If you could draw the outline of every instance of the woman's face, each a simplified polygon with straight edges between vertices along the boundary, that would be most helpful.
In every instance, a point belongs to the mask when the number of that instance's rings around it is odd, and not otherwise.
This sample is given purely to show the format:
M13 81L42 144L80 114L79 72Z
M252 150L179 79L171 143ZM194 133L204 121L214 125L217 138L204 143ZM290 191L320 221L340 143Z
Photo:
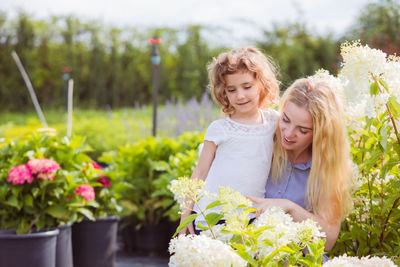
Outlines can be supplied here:
M285 106L279 120L279 125L281 136L281 141L283 148L297 155L299 155L308 148L309 148L312 142L313 138L313 122L312 117L309 111L302 107L300 107L292 102L288 101Z

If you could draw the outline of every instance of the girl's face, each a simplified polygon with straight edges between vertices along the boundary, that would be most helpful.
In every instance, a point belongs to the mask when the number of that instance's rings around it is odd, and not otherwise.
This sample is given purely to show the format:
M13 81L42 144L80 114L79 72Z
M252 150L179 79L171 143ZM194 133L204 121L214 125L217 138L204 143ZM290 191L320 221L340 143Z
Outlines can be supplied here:
M244 71L231 74L225 75L226 88L225 89L226 94L230 103L235 109L235 114L248 114L254 112L258 112L261 88L261 84L255 79L253 74L249 72Z
M288 101L287 102L279 119L279 127L281 135L281 142L284 149L288 150L289 153L293 153L298 156L309 148L313 140L313 121L310 112L303 107L300 107L292 102Z

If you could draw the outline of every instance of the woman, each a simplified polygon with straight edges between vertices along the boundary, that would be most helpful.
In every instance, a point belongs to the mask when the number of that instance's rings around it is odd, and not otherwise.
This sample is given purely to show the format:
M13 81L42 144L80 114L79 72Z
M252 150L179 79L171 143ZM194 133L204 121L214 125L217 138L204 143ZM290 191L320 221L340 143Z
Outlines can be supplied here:
M351 189L351 163L344 116L341 101L330 84L322 79L312 77L297 80L287 89L282 98L280 108L281 113L278 121L274 147L274 154L270 176L266 188L265 199L250 197L250 199L259 204L257 213L261 213L273 206L278 206L291 215L295 221L301 221L310 218L319 223L326 236L325 250L330 250L336 241L339 232L342 219L350 210L352 205L350 187Z

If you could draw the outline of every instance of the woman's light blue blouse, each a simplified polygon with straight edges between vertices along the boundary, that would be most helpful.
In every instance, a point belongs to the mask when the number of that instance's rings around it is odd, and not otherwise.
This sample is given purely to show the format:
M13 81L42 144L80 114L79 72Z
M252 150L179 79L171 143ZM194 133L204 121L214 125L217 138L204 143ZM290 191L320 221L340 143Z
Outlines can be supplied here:
M273 184L269 176L266 187L265 198L281 198L290 200L296 203L302 207L307 210L307 207L305 197L307 183L311 167L312 159L311 157L306 163L289 164L289 168L287 170L283 175L283 179L279 180L276 185ZM325 255L323 255L324 263L330 259Z
M307 182L309 175L312 161L312 157L305 163L289 164L289 167L286 172L284 171L282 179L280 179L276 185L272 183L270 176L266 184L265 198L274 198L287 199L292 201L296 203L305 209L307 209L307 206L305 198Z

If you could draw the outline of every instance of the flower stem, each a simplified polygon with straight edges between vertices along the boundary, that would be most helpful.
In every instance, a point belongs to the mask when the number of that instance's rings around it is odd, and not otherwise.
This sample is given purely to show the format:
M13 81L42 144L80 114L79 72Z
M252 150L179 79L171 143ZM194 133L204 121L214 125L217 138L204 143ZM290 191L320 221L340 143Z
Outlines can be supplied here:
M388 115L391 121L392 122L396 137L397 141L397 142L400 146L400 139L398 133L397 127L393 116L389 106L387 103L385 104L388 114ZM376 77L372 73L371 75L373 79L377 85L379 89L379 90L382 94L384 92L384 88L383 90L382 86Z
M383 243L385 238L384 234L386 229L387 223L388 225L389 218L391 215L394 209L396 209L397 206L399 201L400 201L400 197L397 197L395 200L385 221L383 227L380 237L380 242Z
M195 200L193 200L195 204L198 208L202 216L205 218L205 216L204 212L199 206L197 201ZM213 238L216 239L216 237L213 231L211 226L207 224L208 226L210 231Z

